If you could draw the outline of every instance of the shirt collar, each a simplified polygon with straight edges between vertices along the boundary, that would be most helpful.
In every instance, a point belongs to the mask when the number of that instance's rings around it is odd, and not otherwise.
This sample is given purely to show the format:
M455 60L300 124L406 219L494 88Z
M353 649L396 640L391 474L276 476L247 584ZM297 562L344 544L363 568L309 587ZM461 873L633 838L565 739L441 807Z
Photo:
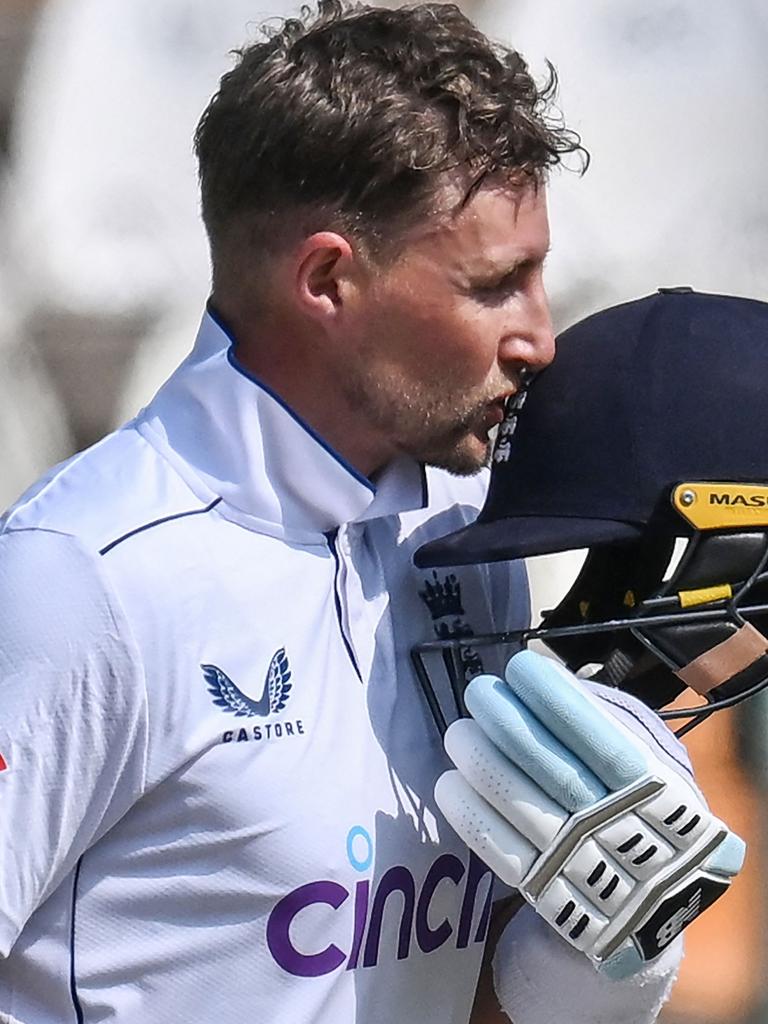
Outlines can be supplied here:
M193 350L137 419L137 427L149 441L162 450L191 484L189 475L238 512L289 532L327 533L344 523L363 521L426 506L426 477L423 466L407 456L396 459L372 481L363 476L313 430L284 400L240 364L235 354L235 342L210 308L204 315Z

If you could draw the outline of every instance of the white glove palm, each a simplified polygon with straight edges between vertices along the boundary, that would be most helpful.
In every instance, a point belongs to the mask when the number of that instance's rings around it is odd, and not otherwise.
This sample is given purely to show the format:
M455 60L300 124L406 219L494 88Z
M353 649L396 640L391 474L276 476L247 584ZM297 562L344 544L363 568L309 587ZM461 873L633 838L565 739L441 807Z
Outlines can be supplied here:
M455 722L446 732L445 747L458 770L445 773L438 781L435 795L442 812L465 841L506 883L518 890L559 934L614 978L630 975L659 954L689 922L723 893L743 863L744 843L710 812L695 785L608 712L572 675L551 660L526 650L514 656L506 668L506 682L491 676L476 677L468 686L464 700L473 718Z

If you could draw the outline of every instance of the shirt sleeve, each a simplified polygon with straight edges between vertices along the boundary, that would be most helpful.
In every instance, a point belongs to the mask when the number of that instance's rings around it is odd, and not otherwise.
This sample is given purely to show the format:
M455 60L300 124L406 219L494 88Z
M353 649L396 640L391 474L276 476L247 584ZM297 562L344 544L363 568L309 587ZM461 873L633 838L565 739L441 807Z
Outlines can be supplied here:
M127 622L97 559L70 536L40 529L7 531L0 536L0 956L7 956L30 916L74 868L82 854L123 815L143 792L147 737L146 695L140 661Z

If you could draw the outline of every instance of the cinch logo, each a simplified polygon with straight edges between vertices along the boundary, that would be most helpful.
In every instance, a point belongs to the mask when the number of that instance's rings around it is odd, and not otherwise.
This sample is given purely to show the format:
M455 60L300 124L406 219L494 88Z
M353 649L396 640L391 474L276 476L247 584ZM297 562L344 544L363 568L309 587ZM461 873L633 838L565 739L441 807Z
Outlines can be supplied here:
M353 891L336 881L322 880L302 885L285 896L273 908L267 923L267 944L274 959L283 970L297 977L318 977L342 968L349 970L376 966L379 959L383 920L390 895L398 894L388 913L400 913L396 950L384 950L383 955L403 960L409 956L415 943L423 953L431 953L447 943L455 933L455 948L464 949L471 943L485 942L490 917L493 883L491 871L471 852L466 865L453 854L440 854L431 865L420 886L407 866L399 865L386 870L371 892L371 879L357 881ZM352 898L349 939L344 950L333 943L315 951L299 951L292 942L291 929L295 920L307 908L322 905L329 907L328 914L335 914ZM368 831L356 825L347 836L347 855L355 871L368 871L373 861L373 844ZM435 924L430 909L438 885L445 882L463 890L455 902L456 912L453 920L446 918ZM483 880L488 881L479 920L473 935L473 924L480 885Z
M709 501L711 505L739 506L743 507L756 508L768 507L768 496L755 494L755 495L732 494L725 493L719 494L714 492L709 495Z

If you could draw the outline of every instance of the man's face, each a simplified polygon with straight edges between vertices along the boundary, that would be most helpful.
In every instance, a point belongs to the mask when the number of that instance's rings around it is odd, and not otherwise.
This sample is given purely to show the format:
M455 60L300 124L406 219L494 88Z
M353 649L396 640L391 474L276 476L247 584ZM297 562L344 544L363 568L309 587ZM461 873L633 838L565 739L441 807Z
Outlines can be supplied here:
M502 421L504 400L517 390L523 369L539 370L550 362L554 353L552 326L542 279L543 263L550 243L544 188L515 189L486 185L462 209L412 229L397 257L384 267L373 268L360 291L347 326L354 332L342 387L347 398L363 414L366 424L392 449L461 475L474 473L487 463L490 452L489 430Z

